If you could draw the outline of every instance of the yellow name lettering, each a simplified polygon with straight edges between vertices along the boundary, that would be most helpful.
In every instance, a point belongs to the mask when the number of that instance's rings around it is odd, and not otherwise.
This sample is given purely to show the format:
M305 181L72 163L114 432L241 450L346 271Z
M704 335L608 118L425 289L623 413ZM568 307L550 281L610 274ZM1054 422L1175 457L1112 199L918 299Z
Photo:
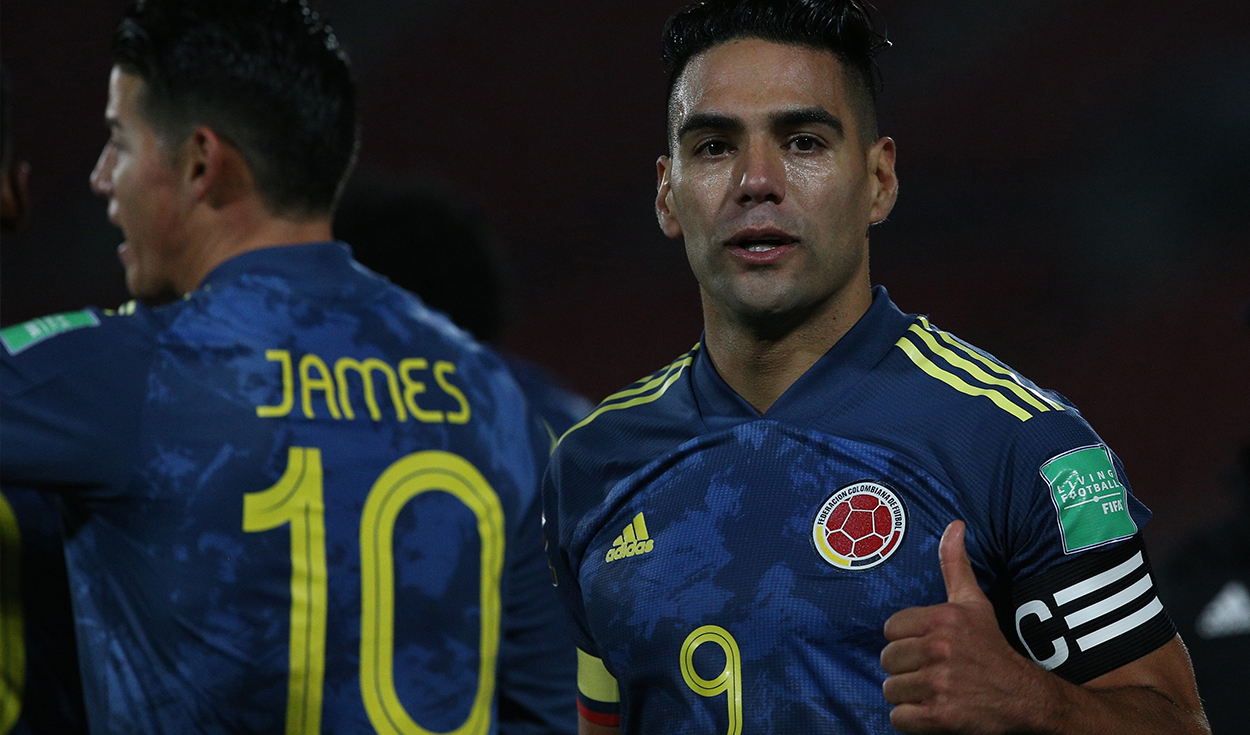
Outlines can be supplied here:
M373 421L381 421L381 413L374 390L373 371L381 372L385 377L397 418L400 422L408 420L400 392L398 379L394 370L385 362L377 358L368 358L362 362L348 357L338 358L335 364L335 376L338 384L340 404L344 415L348 420L355 418L349 395L346 374L348 370L353 370L360 376L367 408Z
M342 419L341 414L335 400L335 384L331 376L330 371L324 360L315 354L308 353L301 358L299 367L301 387L302 407L306 418L316 418L312 406L312 391L317 390L322 391L330 415L335 419ZM312 369L316 369L318 376L314 378L311 374Z
M404 386L404 400L409 410L417 420L426 423L440 423L444 421L444 415L442 411L423 409L416 403L415 396L426 392L426 387L424 383L413 379L410 373L413 370L424 370L428 368L428 360L421 358L406 358L399 363L399 374Z
M444 392L456 399L460 407L459 411L446 413L447 422L458 424L464 424L468 422L470 417L470 409L468 401L462 392L447 380L446 375L456 373L455 365L447 361L437 361L434 366L434 373L436 381Z
M471 417L470 403L464 392L448 377L458 373L454 362L414 357L404 358L394 365L376 357L358 358L343 356L333 360L333 369L325 358L313 353L304 354L297 359L289 350L265 350L265 359L276 364L280 377L281 400L275 405L255 405L256 415L261 418L280 418L293 415L297 394L304 418L312 419L328 414L335 420L358 418L357 407L361 405L361 398L353 395L356 390L362 391L365 412L371 421L382 421L393 410L395 420L406 422L410 417L422 423L440 423L467 424ZM426 381L421 380L420 371L430 371L441 392L429 393ZM389 409L383 407L389 395ZM426 406L418 404L419 395ZM386 391L380 399L379 391Z
M265 355L266 359L270 361L279 362L281 367L282 402L275 406L256 406L256 415L261 418L282 417L288 415L294 404L294 389L293 366L290 353L286 350L266 350Z

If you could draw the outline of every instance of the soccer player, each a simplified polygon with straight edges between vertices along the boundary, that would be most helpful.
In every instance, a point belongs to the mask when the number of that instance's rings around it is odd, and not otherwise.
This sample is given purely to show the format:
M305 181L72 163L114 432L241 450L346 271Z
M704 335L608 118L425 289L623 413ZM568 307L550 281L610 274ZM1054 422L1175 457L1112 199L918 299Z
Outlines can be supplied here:
M362 264L421 297L428 306L444 313L478 340L494 346L506 327L505 282L500 241L483 217L470 206L433 187L412 182L374 180L354 183L348 187L334 217L335 236L352 244L354 257ZM593 403L562 385L541 366L501 350L497 350L530 402L549 427L553 440L591 412Z
M561 649L563 617L546 582L537 495L548 439L498 358L412 296L353 262L346 245L331 241L331 210L356 154L355 84L340 44L318 15L299 0L151 0L133 5L116 31L105 119L111 133L90 182L127 238L119 250L130 292L139 298L179 297L155 310L131 303L114 313L92 309L40 319L0 332L1 481L58 495L65 505L66 555L72 585L87 713L93 733L548 732L573 728L573 651Z
M712 0L679 10L664 30L664 55L671 69L668 121L670 152L658 160L657 216L666 235L682 238L701 293L706 332L695 347L665 368L610 397L562 439L549 468L545 494L546 535L560 593L575 620L582 732L827 733L1198 733L1207 731L1184 648L1159 603L1139 532L1150 513L1131 496L1122 466L1071 404L919 316L902 313L868 277L868 231L889 214L896 200L895 143L876 132L872 58L883 41L857 0Z
M63 552L60 518L55 499L29 488L7 487L0 489L0 735L52 734L69 735L86 732L68 581ZM27 213L29 164L14 159L12 125L13 100L7 69L0 68L0 231L6 238L16 231Z

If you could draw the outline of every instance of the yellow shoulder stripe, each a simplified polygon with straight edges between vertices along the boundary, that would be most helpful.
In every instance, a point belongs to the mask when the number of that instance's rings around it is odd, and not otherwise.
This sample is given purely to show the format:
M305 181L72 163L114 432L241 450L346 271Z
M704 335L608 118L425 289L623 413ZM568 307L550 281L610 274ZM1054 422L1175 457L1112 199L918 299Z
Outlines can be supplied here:
M574 431L588 424L599 416L609 411L620 410L652 402L664 395L668 388L680 378L685 369L693 362L695 352L700 348L697 344L692 350L640 385L621 391L606 398L592 413L570 428L560 437L561 441ZM614 403L610 403L620 399L629 399Z
M578 690L587 698L595 701L607 703L616 703L620 701L619 689L617 681L606 669L601 660L577 648L577 670Z
M989 398L996 406L1022 421L1026 421L1032 417L1031 413L1010 400L999 391L971 385L956 375L941 368L919 350L913 342L905 335L895 343L919 368L929 375L965 394Z
M929 347L936 354L943 358L952 365L963 369L976 379L991 386L998 386L1008 389L1029 405L1041 411L1046 411L1050 410L1047 406L1039 401L1015 383L990 375L975 364L961 357L949 349L938 344L932 334L914 323L908 330L919 336Z
M920 321L926 330L938 336L945 342L985 365L989 369L1007 378L1054 410L1061 411L1065 410L1063 406L1041 392L1023 383L1017 374L993 361L963 343L945 331L933 327L925 317L921 316Z

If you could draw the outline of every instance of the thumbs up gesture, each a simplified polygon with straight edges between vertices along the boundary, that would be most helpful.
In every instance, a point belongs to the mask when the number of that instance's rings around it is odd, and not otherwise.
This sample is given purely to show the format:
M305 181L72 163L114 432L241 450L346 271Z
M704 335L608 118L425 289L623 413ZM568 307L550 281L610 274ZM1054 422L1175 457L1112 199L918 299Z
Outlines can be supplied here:
M881 663L888 676L882 688L886 699L895 706L890 715L892 726L904 733L1000 733L1012 731L1033 720L1058 681L1014 651L999 629L992 604L979 587L965 547L965 523L956 520L946 528L939 546L939 560L946 588L947 603L901 610L887 620L883 630L889 643L881 653Z

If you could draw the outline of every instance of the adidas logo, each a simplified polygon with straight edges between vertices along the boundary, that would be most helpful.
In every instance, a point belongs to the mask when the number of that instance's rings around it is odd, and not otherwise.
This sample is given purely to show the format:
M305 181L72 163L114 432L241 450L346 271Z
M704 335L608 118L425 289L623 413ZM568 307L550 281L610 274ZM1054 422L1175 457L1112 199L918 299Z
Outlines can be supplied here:
M643 514L641 511L614 541L613 546L606 552L606 563L651 552L654 546L654 540L649 537Z

